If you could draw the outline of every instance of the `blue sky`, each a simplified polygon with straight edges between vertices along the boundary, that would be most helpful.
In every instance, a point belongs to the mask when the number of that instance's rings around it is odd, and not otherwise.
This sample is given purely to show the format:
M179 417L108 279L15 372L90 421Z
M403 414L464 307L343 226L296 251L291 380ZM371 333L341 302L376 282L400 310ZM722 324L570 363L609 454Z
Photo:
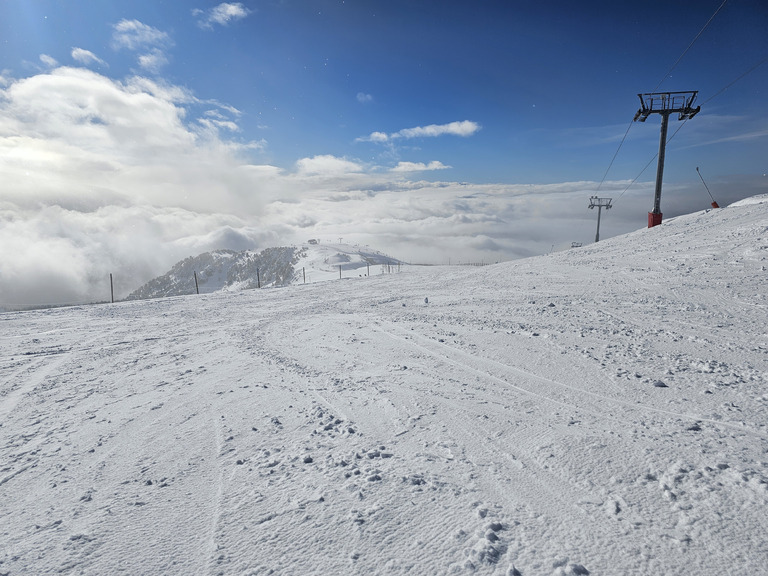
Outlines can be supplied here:
M601 238L641 228L651 207L655 162L641 174L658 149L659 119L630 125L639 104L637 92L698 90L702 111L676 134L668 147L662 210L666 216L709 207L709 198L695 170L697 165L721 203L767 190L768 6L763 1L589 2L250 1L241 3L136 1L122 2L1 0L0 13L0 171L5 172L0 241L17 247L18 262L4 264L3 276L37 282L35 271L52 251L59 265L50 274L68 289L56 294L34 291L34 298L78 301L90 297L106 268L120 268L134 285L164 271L179 258L206 249L260 247L328 236L365 242L412 261L504 260L541 253L593 237L595 214L586 209L590 195L614 196L615 208L603 218ZM30 290L0 285L0 305L31 294ZM670 136L681 123L671 120ZM611 164L624 134L627 138Z

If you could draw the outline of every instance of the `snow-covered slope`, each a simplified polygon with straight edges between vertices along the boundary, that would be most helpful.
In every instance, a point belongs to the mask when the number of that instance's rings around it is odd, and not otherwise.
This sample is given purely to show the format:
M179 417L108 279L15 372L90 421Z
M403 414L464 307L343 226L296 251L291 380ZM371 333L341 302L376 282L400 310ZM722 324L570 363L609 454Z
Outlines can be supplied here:
M766 573L768 516L768 198L668 220L662 226L560 253L481 268L404 268L403 273L294 286L0 315L0 574L292 574L753 575Z
M248 250L239 252L224 250L203 253L195 257L189 257L175 264L169 272L150 281L130 294L127 299L132 300L212 292L283 286L295 283L308 283L340 278L343 274L357 276L378 273L390 272L402 263L395 259L373 250L345 244L321 244L314 241L298 247L282 247L268 248L258 252ZM195 283L195 273L197 277L197 287Z

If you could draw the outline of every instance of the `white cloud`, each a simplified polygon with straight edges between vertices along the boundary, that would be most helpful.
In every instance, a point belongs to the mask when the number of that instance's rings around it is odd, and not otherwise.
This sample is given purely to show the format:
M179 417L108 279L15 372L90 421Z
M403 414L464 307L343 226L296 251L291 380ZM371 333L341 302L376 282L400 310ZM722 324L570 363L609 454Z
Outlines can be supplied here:
M72 47L71 56L75 61L85 65L96 64L100 66L108 67L107 63L92 52L78 47Z
M235 107L218 101L214 99L211 99L204 102L215 106L220 110L224 110L229 113L236 117L240 117L243 113ZM209 114L213 111L209 111L205 114Z
M391 172L403 172L430 171L448 169L452 167L447 165L446 165L439 161L432 161L427 164L422 163L406 162L400 161L396 167L392 168Z
M470 136L480 130L480 125L474 122L466 121L452 122L448 124L438 125L433 124L428 126L411 128L402 130L392 137L414 138L419 137L435 137L443 135L455 135L465 137Z
M363 171L362 165L352 161L330 155L320 155L309 158L304 158L299 160L296 164L298 173L302 175L335 176L352 173L359 173Z
M240 20L248 16L252 12L241 3L222 3L209 10L193 9L192 15L198 18L198 25L204 28L212 28L213 23L226 26L235 21Z
M444 135L454 135L464 137L471 136L480 130L481 126L475 122L466 120L464 121L457 121L446 124L438 125L435 124L404 129L394 133L388 134L381 132L374 132L367 136L357 138L357 141L362 141L382 143L401 138L408 139L423 137L436 137Z
M684 148L694 148L728 142L750 142L768 136L768 123L764 119L740 115L729 115L708 113L696 118L697 122L693 122L687 126L684 134L687 138Z
M385 143L389 141L389 137L386 133L380 132L372 132L365 140L367 141L381 143Z
M41 54L39 57L40 61L48 67L52 68L57 66L58 64L57 60L50 56L45 54Z
M112 41L113 47L117 49L126 49L134 51L143 50L149 47L153 47L170 44L171 40L168 34L137 20L130 20L124 19L114 25Z
M209 129L223 129L232 132L239 132L240 128L234 121L229 120L218 114L214 116L205 118L199 118L198 121L201 125Z
M740 142L756 140L768 137L768 129L763 129L750 131L740 134L718 139L715 139L705 143L698 144L698 146L710 145L713 144L727 142Z
M168 62L168 58L165 53L164 49L173 44L169 34L136 20L123 19L113 27L112 47L117 50L124 49L141 52L138 58L138 63L141 69L156 75Z
M373 96L370 94L365 93L361 92L358 92L356 96L358 102L363 103L371 102L373 100Z
M154 49L147 53L139 55L138 60L139 66L146 71L156 74L168 63L168 59L164 53L164 52L158 49Z

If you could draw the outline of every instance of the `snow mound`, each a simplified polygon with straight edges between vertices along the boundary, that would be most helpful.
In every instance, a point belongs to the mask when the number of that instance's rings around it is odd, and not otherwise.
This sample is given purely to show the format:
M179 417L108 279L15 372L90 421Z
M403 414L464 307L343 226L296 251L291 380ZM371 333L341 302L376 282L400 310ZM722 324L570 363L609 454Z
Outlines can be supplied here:
M730 207L741 207L756 204L760 204L768 202L768 194L763 194L743 199L734 203L730 204Z

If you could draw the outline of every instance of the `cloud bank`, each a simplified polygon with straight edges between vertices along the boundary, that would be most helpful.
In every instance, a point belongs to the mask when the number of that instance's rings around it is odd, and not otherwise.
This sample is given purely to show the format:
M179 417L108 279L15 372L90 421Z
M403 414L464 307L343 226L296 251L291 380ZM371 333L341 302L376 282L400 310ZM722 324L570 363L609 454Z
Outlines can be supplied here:
M215 102L202 102L185 89L138 75L118 82L86 68L59 67L24 79L0 79L0 173L4 174L0 203L0 306L101 301L109 298L109 273L114 275L117 298L125 295L185 257L218 248L255 249L301 242L311 238L337 238L367 244L414 263L491 262L549 252L594 237L594 213L587 209L588 197L596 192L594 181L539 186L502 184L482 185L412 179L413 174L449 168L437 159L428 163L402 162L389 167L326 154L300 159L288 170L257 161L267 142L240 142L231 138L239 132L239 111ZM635 185L602 220L601 238L642 227L652 193L651 183ZM435 137L445 134L468 136L480 129L474 122L456 122L401 130L387 138ZM122 26L124 44L144 47L162 37L133 21ZM618 196L628 182L604 182L600 194ZM85 52L77 52L82 61L95 62Z
M401 161L392 170L392 172L404 172L427 171L442 170L452 168L448 166L439 161L432 161L427 164Z

